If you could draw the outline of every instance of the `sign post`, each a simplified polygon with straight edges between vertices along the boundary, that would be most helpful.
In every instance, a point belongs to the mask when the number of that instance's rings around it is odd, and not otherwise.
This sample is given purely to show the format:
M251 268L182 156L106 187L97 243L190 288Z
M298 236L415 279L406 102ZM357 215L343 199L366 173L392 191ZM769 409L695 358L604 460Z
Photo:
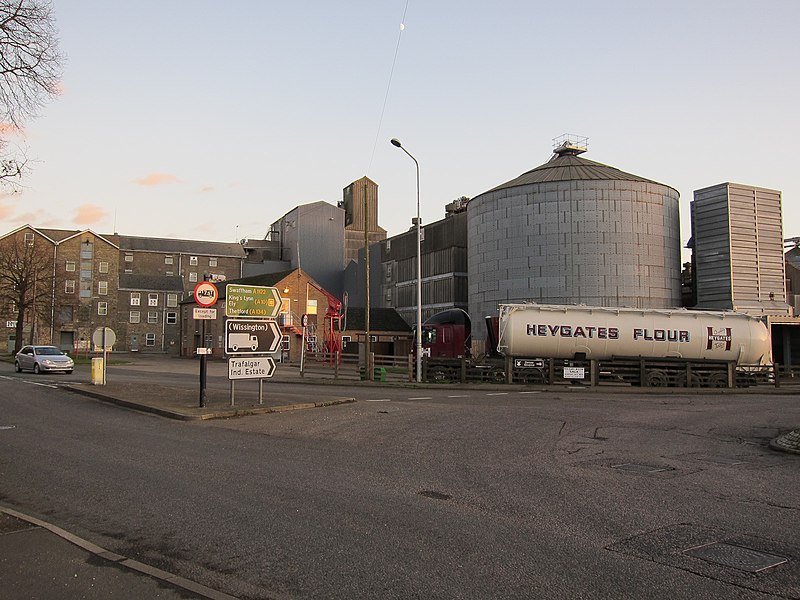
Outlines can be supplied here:
M201 333L201 347L196 350L200 356L200 392L199 405L201 409L206 406L207 370L207 349L205 346L205 325L207 318L202 318ZM217 301L219 294L217 287L213 283L206 281L198 283L195 287L194 292L194 296L195 302L203 308L210 309ZM202 353L199 351L202 347Z

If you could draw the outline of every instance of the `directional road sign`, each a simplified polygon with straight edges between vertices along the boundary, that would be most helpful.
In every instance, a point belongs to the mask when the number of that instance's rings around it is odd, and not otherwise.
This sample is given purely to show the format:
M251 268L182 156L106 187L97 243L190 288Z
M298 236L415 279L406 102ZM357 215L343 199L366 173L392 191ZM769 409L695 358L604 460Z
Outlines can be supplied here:
M275 320L255 319L227 319L226 324L226 354L271 354L278 351L281 340L281 331Z
M262 286L254 286L232 285L228 284L226 288L226 316L230 317L269 318L276 318L280 311L282 300L277 288Z
M243 379L256 379L269 378L273 376L276 369L276 363L272 357L267 356L265 357L250 357L244 358L232 357L228 359L228 380Z

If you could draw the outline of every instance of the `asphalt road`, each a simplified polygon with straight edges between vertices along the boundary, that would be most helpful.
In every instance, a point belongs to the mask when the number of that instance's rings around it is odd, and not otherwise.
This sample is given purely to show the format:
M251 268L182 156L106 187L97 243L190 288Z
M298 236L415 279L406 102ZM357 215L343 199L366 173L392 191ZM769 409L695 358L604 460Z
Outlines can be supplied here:
M360 401L350 405L205 423L176 422L107 405L56 389L66 377L17 376L0 367L0 502L38 516L111 550L243 598L800 598L800 457L769 451L767 440L800 424L798 396L593 394L571 389L533 393L440 389L351 388ZM752 549L789 560L757 574L713 563L686 552L713 542L726 542L749 560Z

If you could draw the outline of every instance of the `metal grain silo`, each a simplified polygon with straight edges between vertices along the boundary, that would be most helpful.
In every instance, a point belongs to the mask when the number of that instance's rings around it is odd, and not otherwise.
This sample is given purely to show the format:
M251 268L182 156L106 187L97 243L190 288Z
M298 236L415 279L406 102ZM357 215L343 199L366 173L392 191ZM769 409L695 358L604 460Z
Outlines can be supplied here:
M548 162L472 199L468 206L468 262L470 314L475 318L497 314L499 303L532 301L550 304L577 304L650 308L680 307L680 267L679 193L671 187L580 157L586 148L566 142L558 146ZM483 337L478 330L474 337Z

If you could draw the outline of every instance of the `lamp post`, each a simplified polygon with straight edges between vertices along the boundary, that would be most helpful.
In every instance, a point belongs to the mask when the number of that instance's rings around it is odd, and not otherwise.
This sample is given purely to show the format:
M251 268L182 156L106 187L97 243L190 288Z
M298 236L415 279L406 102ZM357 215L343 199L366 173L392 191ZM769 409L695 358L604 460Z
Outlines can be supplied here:
M421 264L421 230L420 207L420 195L419 164L416 158L402 146L401 141L394 137L391 141L392 145L401 149L414 161L416 168L416 188L417 194L416 217L415 221L417 238L417 280L416 301L417 305L416 326L416 381L421 383L422 365L422 287Z

